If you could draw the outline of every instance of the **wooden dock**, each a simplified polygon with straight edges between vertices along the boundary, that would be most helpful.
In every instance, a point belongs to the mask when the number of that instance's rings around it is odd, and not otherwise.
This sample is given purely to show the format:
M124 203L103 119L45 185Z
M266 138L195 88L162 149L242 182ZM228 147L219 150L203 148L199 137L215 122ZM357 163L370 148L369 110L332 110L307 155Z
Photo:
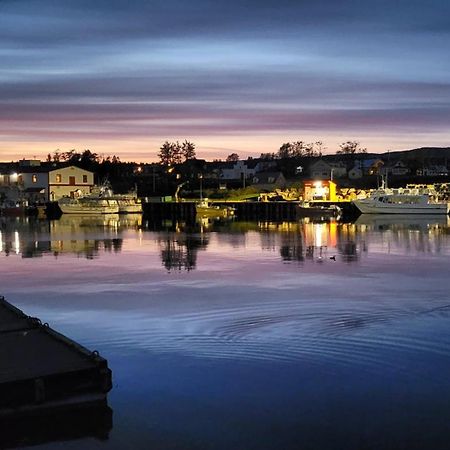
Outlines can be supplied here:
M50 328L47 324L36 318L30 317L0 297L0 422L10 417L39 415L52 411L67 411L87 405L105 405L107 394L112 386L112 376L106 360L96 352L92 352Z

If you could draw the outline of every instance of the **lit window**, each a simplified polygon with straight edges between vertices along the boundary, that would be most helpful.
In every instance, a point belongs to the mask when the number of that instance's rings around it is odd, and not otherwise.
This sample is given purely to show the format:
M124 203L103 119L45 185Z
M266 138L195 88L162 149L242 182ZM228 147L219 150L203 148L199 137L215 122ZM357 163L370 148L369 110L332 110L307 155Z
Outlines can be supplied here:
M37 176L38 175L34 174L32 176L32 181L33 183L37 183Z
M61 183L62 179L62 178L61 174L57 174L56 177L56 181L57 183Z

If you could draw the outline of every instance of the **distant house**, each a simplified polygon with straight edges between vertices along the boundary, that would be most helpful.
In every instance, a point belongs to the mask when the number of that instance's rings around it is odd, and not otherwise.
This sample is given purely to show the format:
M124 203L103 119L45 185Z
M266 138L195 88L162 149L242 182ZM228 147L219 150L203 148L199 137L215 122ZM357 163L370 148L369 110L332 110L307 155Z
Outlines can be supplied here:
M374 158L376 159L369 159L363 160L361 163L364 176L365 175L377 175L381 173L381 170L384 165L384 162L380 159Z
M359 161L357 161L353 167L348 171L348 178L352 180L361 179L363 176L363 170Z
M364 160L356 160L353 167L348 171L348 178L352 180L360 179L365 176L375 175L379 174L384 163L381 159L368 159Z
M286 186L286 180L282 172L260 172L253 176L252 183L255 187L262 189L266 189L270 190L272 189L279 188L284 189Z
M383 169L384 173L392 174L393 175L398 176L402 176L406 175L410 173L410 169L408 167L404 162L399 160L393 164L388 166Z
M435 166L424 167L426 168L418 169L417 172L416 172L418 176L428 176L432 177L439 176L446 176L450 175L448 170L445 166L441 165L433 165Z
M73 166L68 166L70 167L59 168L49 171L48 175L49 179L48 185L49 193L49 199L52 201L56 201L64 196L74 196L78 193L83 194L89 194L94 183L94 175L92 172Z
M274 167L277 163L275 161L267 160L256 160L249 159L245 161L241 160L234 162L226 162L221 165L220 179L225 180L249 179L257 173L267 170Z
M341 162L327 162L321 158L320 160L310 165L309 169L310 173L310 177L313 179L328 179L341 178L347 176L347 169L345 163Z

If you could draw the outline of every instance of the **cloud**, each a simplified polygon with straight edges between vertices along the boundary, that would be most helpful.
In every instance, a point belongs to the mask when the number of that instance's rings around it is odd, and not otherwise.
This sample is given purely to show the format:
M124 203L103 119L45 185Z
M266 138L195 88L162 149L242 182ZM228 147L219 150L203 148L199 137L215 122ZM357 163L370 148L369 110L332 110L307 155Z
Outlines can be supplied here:
M345 1L325 0L314 2L281 0L277 1L162 1L72 0L61 2L46 0L7 1L0 1L1 26L0 34L0 132L2 140L56 142L60 139L123 139L128 141L184 134L200 136L250 135L278 132L282 141L286 133L344 133L348 131L371 134L374 139L387 134L409 132L414 146L414 133L435 132L448 136L450 88L448 81L450 62L445 56L450 42L450 5L447 1L435 0L426 3L416 0Z

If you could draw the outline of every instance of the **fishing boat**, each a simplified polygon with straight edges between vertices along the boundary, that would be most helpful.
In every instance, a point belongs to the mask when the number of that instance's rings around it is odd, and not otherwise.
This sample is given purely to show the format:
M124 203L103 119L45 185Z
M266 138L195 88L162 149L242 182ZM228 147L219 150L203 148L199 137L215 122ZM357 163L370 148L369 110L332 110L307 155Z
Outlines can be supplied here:
M202 217L229 217L234 216L234 208L228 206L216 205L210 203L207 198L203 198L196 205L196 210L197 216Z
M142 213L143 209L141 199L138 198L136 192L131 192L127 194L112 194L111 199L115 199L117 201L119 208L119 214L135 214Z
M107 200L112 200L117 202L119 208L118 213L121 214L131 214L142 213L143 209L141 199L138 198L136 190L123 194L115 194L109 182L105 181L102 185L94 187L89 197L91 198L96 197Z
M119 214L119 206L117 200L108 198L104 198L93 196L86 196L84 197L74 198L68 197L64 197L58 200L58 205L63 214L78 214L82 215L93 214Z
M441 214L448 215L449 211L449 203L435 201L429 194L417 194L401 192L386 192L380 191L364 199L359 199L352 201L362 214Z

